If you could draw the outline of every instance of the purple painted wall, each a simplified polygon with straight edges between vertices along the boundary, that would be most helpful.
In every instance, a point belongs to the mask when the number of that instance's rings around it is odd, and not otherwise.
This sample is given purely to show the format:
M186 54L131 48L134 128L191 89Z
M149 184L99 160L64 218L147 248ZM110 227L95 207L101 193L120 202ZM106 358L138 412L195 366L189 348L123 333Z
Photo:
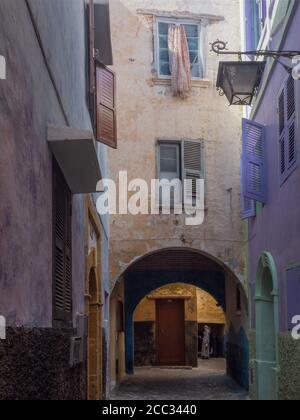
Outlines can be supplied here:
M7 58L7 80L0 80L0 198L0 314L7 317L8 325L23 325L33 327L50 327L52 323L52 157L46 138L46 124L67 125L68 120L71 126L86 129L92 129L86 101L86 21L84 1L60 0L43 1L29 0L45 51L47 63L51 71L57 90L57 95L41 52L25 1L13 0L0 0L0 53ZM84 224L84 196L75 196L73 202L73 312L84 312L84 281L85 275Z
M287 269L291 266L300 264L300 166L295 170L283 185L281 185L279 162L278 112L277 107L279 93L288 74L280 65L276 66L254 118L254 121L266 125L267 147L267 174L268 196L267 203L256 218L250 219L249 224L250 279L252 288L255 281L258 264L261 255L265 250L271 253L275 261L278 273L280 298L280 330L285 331L288 325L286 301ZM282 49L300 50L300 6L299 1L293 15ZM298 163L299 165L300 139L299 123L300 107L300 82L296 82L297 130L296 134L298 153ZM276 36L273 41L275 46L277 41ZM300 313L300 299L299 301L299 315Z

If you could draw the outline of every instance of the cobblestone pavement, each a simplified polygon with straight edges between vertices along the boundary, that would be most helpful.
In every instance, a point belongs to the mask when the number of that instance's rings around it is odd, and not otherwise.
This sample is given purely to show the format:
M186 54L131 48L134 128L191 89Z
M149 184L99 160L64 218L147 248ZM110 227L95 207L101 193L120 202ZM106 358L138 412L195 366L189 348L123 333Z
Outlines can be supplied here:
M134 376L129 376L111 396L111 400L247 400L248 396L246 392L240 388L229 378L225 374L225 361L221 359L206 361L199 361L199 368L187 369L137 368Z

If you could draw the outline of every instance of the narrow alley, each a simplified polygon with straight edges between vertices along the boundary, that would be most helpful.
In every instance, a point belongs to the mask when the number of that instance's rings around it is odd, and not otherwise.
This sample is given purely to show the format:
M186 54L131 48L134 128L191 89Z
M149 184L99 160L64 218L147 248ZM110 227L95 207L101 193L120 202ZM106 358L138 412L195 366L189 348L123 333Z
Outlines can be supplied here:
M185 368L178 369L158 368L138 368L134 376L128 377L111 396L110 400L205 400L248 400L248 394L245 390L241 388L225 374L225 361L221 358L208 361L199 361L199 367L191 369Z
M0 0L0 400L95 400L101 413L118 415L118 399L127 414L135 401L180 400L300 400L300 0Z

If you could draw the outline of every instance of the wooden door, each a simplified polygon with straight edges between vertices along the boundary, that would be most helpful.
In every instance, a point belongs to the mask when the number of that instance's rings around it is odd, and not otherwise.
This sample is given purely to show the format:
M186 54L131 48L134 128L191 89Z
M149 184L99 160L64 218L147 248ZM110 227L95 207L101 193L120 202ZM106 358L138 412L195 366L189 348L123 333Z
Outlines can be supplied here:
M184 299L163 299L156 301L156 336L157 358L157 364L161 366L185 366L185 328L184 305Z

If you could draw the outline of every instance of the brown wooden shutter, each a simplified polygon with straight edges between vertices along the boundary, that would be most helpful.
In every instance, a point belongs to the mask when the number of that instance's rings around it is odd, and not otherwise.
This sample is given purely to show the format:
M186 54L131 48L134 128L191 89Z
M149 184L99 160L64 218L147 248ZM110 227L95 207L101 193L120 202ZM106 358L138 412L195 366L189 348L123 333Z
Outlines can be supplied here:
M53 238L53 317L55 321L68 322L72 320L72 249L71 242L72 238L71 231L71 193L61 172L57 164L58 163L54 163L53 168L53 217L54 221Z
M103 65L96 64L96 85L97 107L97 124L96 137L97 141L103 143L112 148L117 148L116 115L116 78L115 73Z

